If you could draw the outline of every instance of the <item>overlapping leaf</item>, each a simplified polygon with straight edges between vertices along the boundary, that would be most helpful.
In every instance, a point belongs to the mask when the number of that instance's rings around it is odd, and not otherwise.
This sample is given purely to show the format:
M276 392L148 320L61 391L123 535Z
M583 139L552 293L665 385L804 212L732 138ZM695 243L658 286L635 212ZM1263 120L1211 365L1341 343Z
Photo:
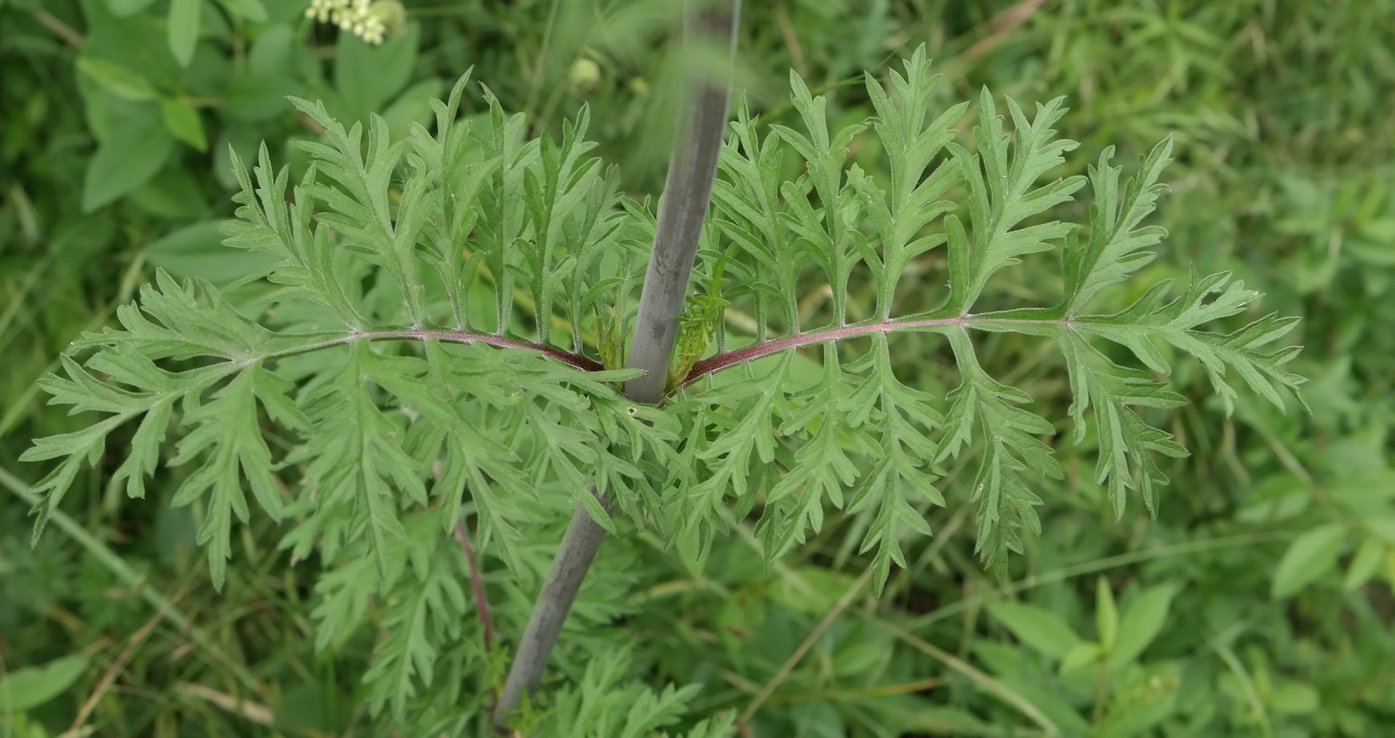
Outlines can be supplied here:
M466 78L437 109L437 130L415 129L407 141L392 141L381 119L345 126L317 103L293 101L305 116L323 129L323 140L299 142L311 164L298 183L273 166L265 146L251 171L235 160L237 219L228 226L227 246L266 254L265 273L244 275L237 285L262 277L277 287L249 314L204 282L180 284L163 273L117 314L121 326L82 338L46 387L58 402L99 416L87 429L38 441L26 459L57 462L46 479L38 529L83 468L100 461L121 425L132 424L131 451L116 467L116 479L137 497L158 468L166 440L178 441L170 463L189 467L173 503L197 504L215 583L222 584L233 522L249 518L248 496L273 518L292 521L282 543L299 559L318 551L331 561L352 547L373 561L379 590L394 587L417 542L404 535L401 519L409 510L433 507L444 532L473 513L481 545L495 547L511 567L539 485L560 478L581 491L592 474L637 518L657 516L650 480L656 468L676 469L666 433L641 430L672 426L653 411L627 409L613 388L621 374L589 375L536 355L543 352L584 367L594 305L613 283L611 254L627 262L646 227L633 225L610 173L588 154L583 114L558 142L524 141L518 116L508 117L486 91L487 121L462 122ZM529 349L526 359L470 343ZM534 314L523 336L513 329L515 314ZM290 449L274 454L268 430Z
M1157 419L1183 400L1160 379L1182 355L1196 358L1227 408L1239 396L1233 378L1279 406L1302 382L1290 369L1292 320L1270 315L1218 330L1212 325L1241 317L1258 296L1224 274L1194 278L1179 297L1157 284L1123 310L1095 307L1154 258L1163 232L1145 223L1160 197L1170 145L1158 145L1127 181L1107 150L1089 172L1091 216L1083 228L1050 219L1088 180L1051 176L1076 144L1054 136L1065 105L1054 99L1031 112L981 91L971 141L957 130L968 103L936 109L936 83L922 49L883 82L866 78L874 117L832 128L826 101L794 76L791 118L766 127L741 106L720 161L683 361L686 389L663 409L634 407L615 393L624 337L654 220L650 209L622 197L615 174L590 157L583 112L556 141L524 138L525 122L484 91L481 117L465 121L466 79L436 106L435 131L416 126L406 141L392 141L382 121L344 126L315 103L295 104L324 130L323 140L300 143L311 165L295 186L263 150L252 172L235 163L239 207L226 244L271 256L263 278L277 288L247 315L206 283L179 284L163 274L118 316L121 327L83 338L46 387L56 402L98 416L87 429L38 441L25 458L53 462L40 515L59 504L81 468L99 461L116 429L131 423L131 452L116 466L116 480L139 497L172 429L179 440L173 462L190 466L175 503L199 505L215 578L221 580L233 519L247 519L250 499L273 517L293 521L283 543L300 558L359 552L373 562L379 595L425 581L399 618L410 631L454 605L454 592L411 561L430 544L405 534L403 516L427 515L441 535L472 514L480 543L518 571L522 532L543 488L560 483L606 527L615 523L588 489L599 491L625 516L703 551L730 516L761 511L761 536L774 556L845 515L854 518L879 589L906 558L904 543L932 531L927 514L965 486L942 478L941 465L972 455L979 470L963 498L976 504L979 553L995 572L1039 530L1037 486L1061 470L1051 453L1055 424L1033 411L1031 397L994 377L977 356L976 332L1018 332L1059 344L1070 379L1076 439L1097 438L1096 481L1106 489L1116 515L1135 493L1154 510L1165 458L1184 453ZM1060 303L994 311L996 277L1035 253L1060 250L1064 293ZM888 335L896 331L952 351L960 385L943 399L899 382ZM390 669L394 707L432 670L427 651L404 646ZM362 600L329 596L319 619L338 637L360 618ZM872 139L886 166L864 169L847 159ZM925 313L893 315L911 288ZM264 437L270 425L291 450L278 459ZM794 348L822 346L821 362L791 356ZM719 370L745 372L719 382L697 377ZM714 341L722 355L694 361Z
M921 51L884 82L866 80L876 117L831 131L824 101L794 77L791 104L804 128L776 126L764 137L742 108L722 159L713 208L729 281L729 326L749 322L747 343L726 334L728 355L696 363L697 375L800 347L871 338L867 361L842 362L838 351L825 348L821 376L811 388L807 373L752 374L764 389L721 382L694 385L702 415L689 428L699 490L708 507L730 495L739 512L763 504L765 542L775 554L826 524L826 506L856 516L881 587L893 563L903 565L902 540L931 532L925 514L941 500L940 464L971 453L979 464L968 495L977 505L978 550L987 565L1002 576L1010 554L1038 532L1041 481L1063 474L1051 451L1055 425L1032 410L1032 397L994 378L978 360L974 331L1017 332L1057 342L1070 375L1077 442L1093 427L1100 455L1094 480L1104 487L1116 516L1134 493L1155 511L1157 490L1167 482L1160 459L1186 453L1152 417L1184 401L1155 376L1166 375L1179 354L1198 359L1227 408L1237 396L1230 379L1237 374L1252 391L1279 405L1302 381L1285 367L1299 349L1281 342L1295 322L1270 316L1228 332L1210 326L1243 313L1257 296L1222 274L1193 280L1181 297L1168 298L1168 284L1157 284L1126 310L1102 315L1093 305L1155 258L1164 231L1146 223L1165 187L1159 183L1172 149L1165 141L1144 157L1130 180L1106 150L1086 177L1051 177L1077 144L1056 137L1054 126L1066 112L1061 98L1039 105L1033 113L981 91L971 148L955 140L965 103L932 112L936 82ZM944 403L898 384L886 356L886 334L900 331L944 337L954 355L961 382ZM993 278L1035 253L1060 251L1065 295L1058 304L994 310L982 307ZM920 278L940 293L933 311L904 316L892 315L909 266L943 245L947 278ZM891 176L879 179L845 160L868 130L876 137ZM1091 185L1090 221L1083 227L1050 219L1052 210L1070 201L1087 182ZM850 285L872 287L877 308L850 322ZM1149 372L1120 365L1098 345L1108 340L1127 348ZM828 308L814 311L809 287L828 294ZM792 181L781 180L790 157L800 164Z

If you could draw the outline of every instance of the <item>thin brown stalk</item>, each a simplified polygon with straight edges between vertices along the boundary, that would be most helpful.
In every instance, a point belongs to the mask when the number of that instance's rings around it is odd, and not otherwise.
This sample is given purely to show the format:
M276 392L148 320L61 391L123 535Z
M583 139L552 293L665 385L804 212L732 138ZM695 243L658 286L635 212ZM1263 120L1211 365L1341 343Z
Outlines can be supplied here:
M111 688L118 676L135 653L153 632L155 628L165 617L163 613L157 611L132 636L105 672L91 693L81 706L72 724L67 732L74 735L78 735L101 700Z
M470 540L468 532L463 523L458 522L455 529L455 536L467 560L472 596L483 629L483 643L486 653L493 648L493 630L491 608L483 585L482 574L476 554Z
M31 11L31 16L39 23L51 31L71 47L80 49L85 43L84 36L55 16L43 9L36 9Z
M981 38L957 58L955 62L962 65L968 64L989 52L1001 44L1015 31L1028 21L1049 0L1023 0L998 14L989 23L991 30L989 34Z

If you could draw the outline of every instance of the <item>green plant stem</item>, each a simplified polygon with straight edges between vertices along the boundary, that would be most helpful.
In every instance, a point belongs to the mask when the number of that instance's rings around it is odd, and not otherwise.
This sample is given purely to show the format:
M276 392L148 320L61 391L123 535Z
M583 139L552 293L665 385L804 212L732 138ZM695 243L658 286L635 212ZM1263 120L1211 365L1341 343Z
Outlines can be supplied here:
M1045 712L1033 702L1013 689L1008 685L959 658L916 636L905 628L879 618L868 608L858 613L870 624L880 629L913 648L929 656L973 682L980 688L1016 710L1043 729L1048 736L1062 736L1061 730Z
M741 725L746 725L768 699L773 695L775 691L789 676L808 652L850 605L855 597L863 590L874 574L874 567L867 567L861 576L851 584L789 657L741 712L736 722Z
M769 339L716 354L695 363L680 384L687 385L705 376L785 351L877 334L923 330L973 329L992 332L1008 329L1045 331L1072 327L1069 318L1025 318L999 317L999 312L938 318L894 318L882 321L864 321L801 333L777 339ZM239 357L242 362L267 360L322 350L364 341L437 341L446 343L490 345L496 348L533 351L588 373L606 370L603 363L585 355L547 344L512 338L500 334L461 330L412 328L391 330L368 330L328 333L283 334L277 338L277 347L262 354ZM637 384L637 379L627 384L626 395L634 401L652 404L660 400L650 400L652 388L649 383ZM633 349L629 367L650 372L648 364L640 365L633 360ZM641 320L644 315L642 305L636 333L647 324ZM676 330L670 330L669 349L671 353ZM668 324L676 326L676 314ZM654 318L651 322L659 325L662 319ZM665 354L655 353L655 361Z
M662 400L677 332L677 319L683 307L701 230L706 216L727 121L728 83L708 77L696 80L685 109L680 110L680 123L665 185L653 250L649 261L627 366L645 372L625 385L625 396L636 402L654 404ZM493 714L494 725L503 729L525 695L535 689L580 587L605 537L605 530L579 505L568 527L524 633ZM686 28L689 43L695 35L725 41L730 54L734 55L739 20L740 0L724 0L720 10L696 14ZM601 504L609 512L610 502L603 494Z

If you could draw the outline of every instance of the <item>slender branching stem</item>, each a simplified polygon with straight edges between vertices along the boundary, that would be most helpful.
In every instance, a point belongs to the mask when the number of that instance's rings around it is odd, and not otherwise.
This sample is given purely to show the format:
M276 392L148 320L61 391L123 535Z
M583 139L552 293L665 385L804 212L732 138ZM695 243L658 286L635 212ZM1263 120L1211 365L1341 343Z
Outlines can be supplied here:
M315 334L312 340L264 355L248 359L271 359L321 350L362 341L382 341L399 340L438 341L447 343L488 345L500 348L529 350L537 352L582 370L593 372L605 370L600 362L581 354L569 352L554 346L515 339L492 333L482 333L460 330L440 330L417 328L400 330L358 331L323 338L323 334Z
M813 330L775 339L768 339L718 353L695 363L681 384L687 385L705 376L785 351L875 334L955 328L984 330L1062 328L1072 328L1072 317L1012 318L990 313L938 318L895 318L879 321L869 321ZM336 347L362 341L438 341L446 343L487 345L499 348L532 351L587 372L603 372L607 368L599 361L581 353L568 351L555 346L516 339L493 333L482 333L469 331L418 328L398 330L358 331L325 337L323 333L281 337L291 346L254 356L242 357L243 363L273 359ZM641 396L632 381L626 388L626 396L639 403Z
M687 385L707 375L789 350L880 333L884 334L904 331L976 328L990 330L1012 327L1048 326L1069 327L1069 319L1018 319L976 315L962 315L948 318L872 321L796 334L784 338L767 340L719 353L695 363L680 384Z
M47 28L73 48L80 48L86 43L83 35L52 14L42 9L31 10L32 17L39 23Z
M700 234L709 203L727 120L728 82L708 75L694 80L682 110L661 205L653 250L649 261L627 367L644 372L626 385L625 395L635 402L656 403L662 400L677 331L677 319L683 307ZM562 626L606 533L580 505L574 514L533 611L493 714L494 724L502 729L525 695L537 686ZM724 41L734 55L740 0L723 0L721 9L696 14L687 27L690 42L695 35ZM601 504L609 511L609 501L602 495Z

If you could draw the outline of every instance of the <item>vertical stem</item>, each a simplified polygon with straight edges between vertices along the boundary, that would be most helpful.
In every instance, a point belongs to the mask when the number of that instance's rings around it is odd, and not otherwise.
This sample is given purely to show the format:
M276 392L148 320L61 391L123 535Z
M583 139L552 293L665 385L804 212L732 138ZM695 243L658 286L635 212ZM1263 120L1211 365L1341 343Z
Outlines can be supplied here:
M645 373L626 384L625 395L635 402L651 404L661 401L677 332L677 319L682 309L704 219L706 215L727 120L728 82L709 78L697 80L681 111L661 205L655 240L644 284L627 366ZM538 598L492 717L496 727L503 728L525 694L536 688L574 599L605 537L605 531L583 508L577 507ZM697 35L724 42L734 57L741 0L721 0L721 7L695 15L686 27L688 43ZM600 501L608 512L613 508L605 496Z
M562 540L528 623L495 708L493 719L496 727L503 728L525 695L536 688L568 614L588 570L595 558L607 532L579 505Z
M482 626L484 651L488 652L493 646L492 611L483 585L481 569L467 530L462 522L457 522L455 533L458 542L466 558L469 573L472 595Z
M663 193L652 255L648 265L627 366L645 373L627 383L624 393L633 401L651 404L661 401L677 333L677 321L688 292L689 280L712 192L718 160L727 123L728 84L701 79L679 113L680 123ZM731 0L724 11L698 15L689 31L713 37L726 29L730 51L734 54L740 0Z

